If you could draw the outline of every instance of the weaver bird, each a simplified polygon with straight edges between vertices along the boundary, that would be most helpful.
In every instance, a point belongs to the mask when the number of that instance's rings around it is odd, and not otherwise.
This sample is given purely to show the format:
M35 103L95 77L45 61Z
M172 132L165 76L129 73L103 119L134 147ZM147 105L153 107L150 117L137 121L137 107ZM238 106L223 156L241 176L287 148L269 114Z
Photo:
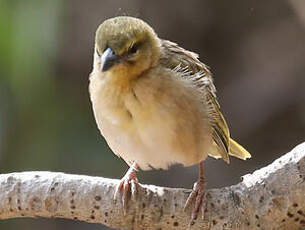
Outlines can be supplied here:
M106 20L99 26L96 32L93 70L90 76L89 90L96 122L101 133L114 153L124 159L130 168L117 187L114 197L117 198L122 190L123 209L125 214L128 191L130 186L133 198L138 181L136 175L137 167L143 170L156 169L167 169L170 165L178 163L187 166L199 164L199 178L185 204L185 210L194 200L191 217L191 223L197 218L200 208L204 211L205 197L205 183L203 167L203 162L208 155L217 158L221 158L229 164L229 155L244 159L249 158L250 154L241 146L230 138L228 127L220 109L215 93L216 92L211 74L205 64L199 61L197 54L186 50L167 40L160 39L151 27L142 20L131 17L122 16Z

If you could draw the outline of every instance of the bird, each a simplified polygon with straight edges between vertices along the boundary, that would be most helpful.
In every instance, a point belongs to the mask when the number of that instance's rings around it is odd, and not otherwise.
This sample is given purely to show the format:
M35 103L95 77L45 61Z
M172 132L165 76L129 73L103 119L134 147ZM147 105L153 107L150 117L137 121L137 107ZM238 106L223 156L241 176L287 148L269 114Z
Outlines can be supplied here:
M186 167L199 164L199 176L184 206L185 211L192 205L190 223L194 223L200 211L204 214L204 209L206 201L206 182L204 172L204 160L209 156L216 158L222 158L225 162L230 163L230 155L244 160L251 157L250 153L230 137L229 129L221 110L217 98L212 75L208 67L200 61L198 55L181 47L177 44L168 40L159 38L153 28L141 19L129 16L118 16L113 18L106 19L96 30L93 60L93 69L89 77L89 91L95 119L100 132L113 152L118 156L124 159L130 168L117 186L114 195L114 199L121 198L124 215L126 211L129 191L131 192L131 197L135 199L136 187L138 183L137 174L138 169L144 170L157 169L167 169L174 164L181 164Z

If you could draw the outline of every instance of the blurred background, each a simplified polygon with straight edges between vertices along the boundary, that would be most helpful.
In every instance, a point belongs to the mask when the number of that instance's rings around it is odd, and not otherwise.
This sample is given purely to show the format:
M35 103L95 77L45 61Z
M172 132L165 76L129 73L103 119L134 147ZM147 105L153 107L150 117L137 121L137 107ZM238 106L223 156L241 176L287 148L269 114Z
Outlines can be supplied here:
M273 0L266 2L251 0L222 1L206 0L181 1L101 0L82 1L78 0L29 0L25 1L11 0L0 0L0 173L5 173L29 170L46 170L100 176L114 178L121 178L127 170L127 165L112 153L99 133L92 112L88 92L88 76L91 70L95 29L100 23L111 16L126 15L140 17L149 23L161 37L176 42L185 48L200 54L200 60L209 65L214 75L220 103L230 128L232 136L252 153L252 159L244 162L234 158L229 166L221 160L207 159L206 164L206 174L209 188L225 186L239 182L242 175L268 164L297 145L305 140L305 2L298 0L283 1ZM55 230L79 229L86 230L99 230L110 229L105 226L65 220L27 219L0 220L0 230ZM138 173L139 182L164 186L191 188L197 177L197 167L184 168L176 166L167 171L151 171Z

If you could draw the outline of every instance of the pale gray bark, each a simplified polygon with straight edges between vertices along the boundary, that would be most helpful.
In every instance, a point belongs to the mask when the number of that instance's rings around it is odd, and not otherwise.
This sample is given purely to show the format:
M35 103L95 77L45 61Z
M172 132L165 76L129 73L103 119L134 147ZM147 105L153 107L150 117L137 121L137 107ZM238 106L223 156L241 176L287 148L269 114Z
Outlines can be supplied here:
M55 217L80 220L84 221L104 224L114 228L129 229L187 229L191 211L183 212L183 206L190 192L190 189L179 189L165 188L149 185L141 185L138 189L136 201L129 200L127 215L123 215L121 203L112 200L117 180L103 178L48 172L23 172L0 175L0 219L4 219L20 217ZM291 230L298 229L305 225L305 142L268 166L243 177L243 181L236 185L219 189L212 189L207 191L207 209L203 220L200 216L191 229L276 229L287 229Z

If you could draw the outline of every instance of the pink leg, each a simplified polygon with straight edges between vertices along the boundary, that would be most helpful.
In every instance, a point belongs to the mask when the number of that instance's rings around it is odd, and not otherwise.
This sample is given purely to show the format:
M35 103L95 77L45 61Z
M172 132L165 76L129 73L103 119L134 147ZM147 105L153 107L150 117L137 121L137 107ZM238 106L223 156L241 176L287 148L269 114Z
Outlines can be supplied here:
M131 187L131 194L132 200L135 200L136 192L136 184L138 184L138 180L136 174L136 170L138 167L138 165L135 161L130 167L126 174L125 175L121 180L116 189L114 195L114 200L117 200L118 196L119 198L119 193L123 190L122 198L123 210L125 216L126 214L127 207L128 193L130 185Z
M194 199L195 201L195 203L193 209L192 207L192 212L190 221L190 225L192 225L197 218L200 208L201 206L202 212L202 216L204 216L205 204L205 181L204 176L203 161L199 163L199 177L197 181L194 185L193 190L189 196L185 204L184 209L185 210L190 206Z

